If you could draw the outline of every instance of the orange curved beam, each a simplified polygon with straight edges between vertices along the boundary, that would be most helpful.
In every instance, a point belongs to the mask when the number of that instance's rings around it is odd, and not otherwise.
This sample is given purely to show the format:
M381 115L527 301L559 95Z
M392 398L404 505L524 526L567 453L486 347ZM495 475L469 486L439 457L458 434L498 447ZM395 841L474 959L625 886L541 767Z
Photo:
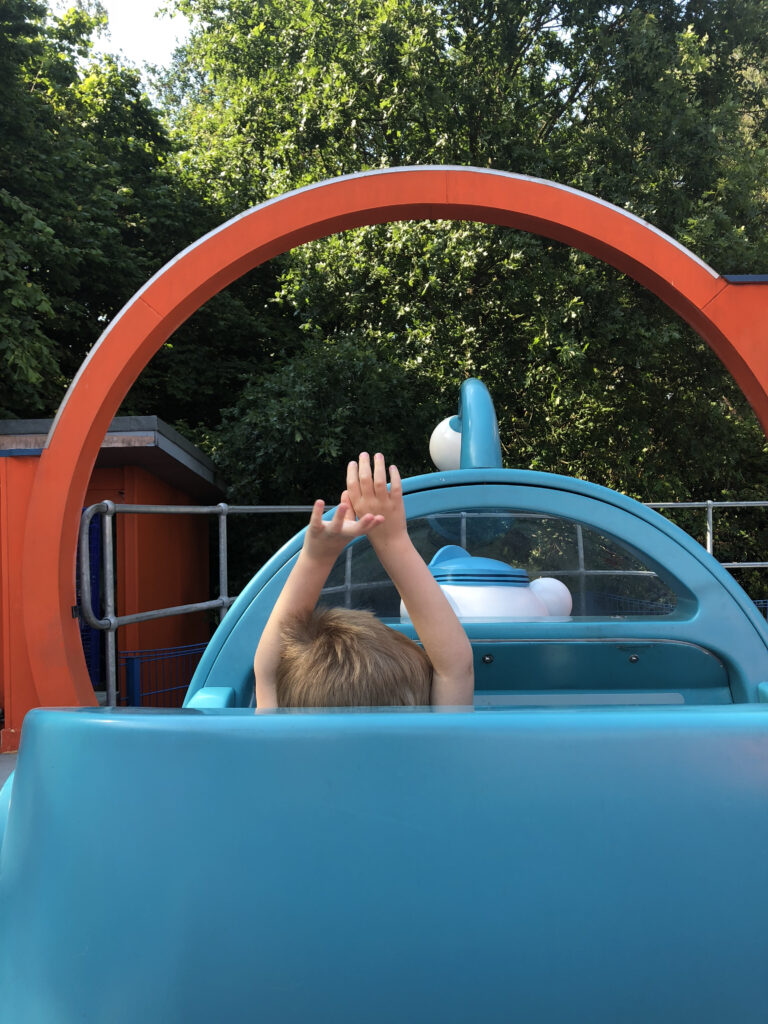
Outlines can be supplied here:
M87 484L104 434L124 397L148 361L175 329L214 294L255 266L302 243L354 227L407 219L458 219L482 221L537 233L586 251L637 279L680 315L709 343L745 392L764 428L768 430L768 365L764 345L768 293L764 285L732 285L677 242L626 211L581 192L554 183L496 171L456 167L424 167L365 172L305 188L252 208L199 240L164 267L127 304L97 342L78 373L57 414L35 477L23 554L23 611L30 663L41 704L94 703L71 606L75 603L74 578L77 526Z

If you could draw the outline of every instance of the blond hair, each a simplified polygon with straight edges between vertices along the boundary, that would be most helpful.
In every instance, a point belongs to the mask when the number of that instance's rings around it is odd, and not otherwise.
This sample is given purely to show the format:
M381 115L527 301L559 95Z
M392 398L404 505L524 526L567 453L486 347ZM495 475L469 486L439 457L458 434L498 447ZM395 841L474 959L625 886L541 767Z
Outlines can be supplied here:
M388 706L429 704L432 672L431 663L421 647L399 632L391 629L369 612L339 608L316 608L309 616L296 617L283 624L281 640L281 655L276 681L278 707Z

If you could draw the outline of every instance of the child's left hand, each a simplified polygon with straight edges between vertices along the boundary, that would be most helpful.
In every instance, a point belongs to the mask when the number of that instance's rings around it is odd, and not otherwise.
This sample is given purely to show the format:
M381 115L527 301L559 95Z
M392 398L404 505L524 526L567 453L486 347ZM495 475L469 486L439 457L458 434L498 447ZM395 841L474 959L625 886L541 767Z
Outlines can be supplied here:
M384 520L383 515L367 514L356 520L350 503L342 499L330 520L322 519L325 505L322 500L315 501L304 541L303 550L309 559L325 562L336 559L346 545L352 540L365 535Z

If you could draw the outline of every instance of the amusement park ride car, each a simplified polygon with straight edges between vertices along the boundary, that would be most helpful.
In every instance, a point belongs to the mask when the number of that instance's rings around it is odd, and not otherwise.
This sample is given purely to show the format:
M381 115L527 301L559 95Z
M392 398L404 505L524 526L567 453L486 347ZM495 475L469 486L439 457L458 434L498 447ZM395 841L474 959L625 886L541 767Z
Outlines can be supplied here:
M198 1021L469 1022L762 1022L768 1019L768 874L768 627L745 593L703 548L663 517L619 493L575 478L502 468L492 403L479 382L466 381L453 427L460 436L460 466L403 481L409 531L428 561L447 545L565 584L574 603L570 615L499 614L493 600L463 619L475 653L475 708L253 710L252 658L261 629L301 546L300 533L257 573L221 622L178 711L94 708L29 712L16 772L0 794L0 989L4 1018L17 1024ZM649 284L717 346L765 422L764 368L737 330L713 313L721 288L708 298L699 260L645 224L582 193L495 172L428 168L378 174L389 201L387 216L353 197L346 212L320 210L310 232L286 226L278 243L249 240L251 256L359 223L409 216L465 216L542 231L600 255ZM79 443L63 469L43 468L49 484L63 471L77 481L126 379L206 290L186 283L188 302L170 282L154 320L133 301L120 318L144 317L146 344L136 339L125 378L85 422L77 384L61 411L61 428ZM372 608L396 630L413 631L364 538L351 544L330 577L324 601ZM578 220L583 203L624 227L616 234ZM543 228L547 197L556 204L564 195L576 212L551 215L568 229ZM230 253L217 287L259 261ZM68 665L70 640L52 626L43 642ZM527 190L516 213L488 192L515 186ZM671 262L641 261L641 229L651 249L661 239ZM57 579L63 557L55 546L38 557ZM410 191L395 200L401 174L414 176ZM483 580L457 574L453 583L482 588ZM60 513L77 501L69 491L58 500ZM51 512L35 505L40 523Z

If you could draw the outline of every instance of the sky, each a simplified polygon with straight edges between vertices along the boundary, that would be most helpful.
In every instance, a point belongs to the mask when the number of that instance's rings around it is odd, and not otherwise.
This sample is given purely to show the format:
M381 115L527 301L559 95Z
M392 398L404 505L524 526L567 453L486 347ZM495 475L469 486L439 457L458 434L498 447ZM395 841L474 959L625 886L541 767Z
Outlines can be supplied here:
M161 0L100 0L108 12L110 37L103 37L96 40L96 50L103 52L122 52L130 62L138 65L147 62L161 66L168 65L178 40L183 42L189 27L186 19L181 16L155 18L154 14L161 6ZM62 1L58 6L70 6Z

